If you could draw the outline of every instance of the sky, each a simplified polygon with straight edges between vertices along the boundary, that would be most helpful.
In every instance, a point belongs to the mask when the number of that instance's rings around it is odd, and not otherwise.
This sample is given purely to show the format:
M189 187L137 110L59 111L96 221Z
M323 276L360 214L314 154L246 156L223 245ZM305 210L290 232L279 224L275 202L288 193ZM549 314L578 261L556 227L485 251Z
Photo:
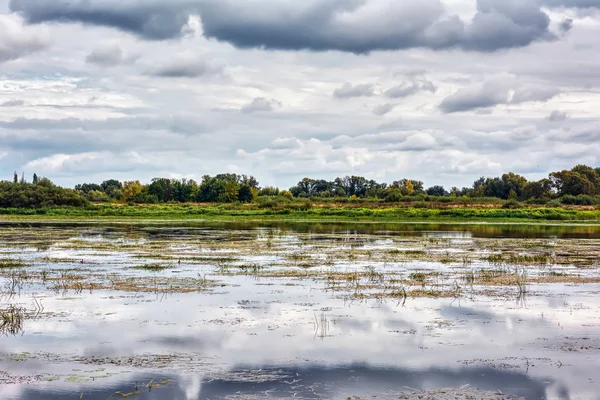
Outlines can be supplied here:
M254 175L262 186L290 187L304 177L330 179L356 174L387 183L404 178L423 180L426 186L470 186L480 176L498 176L511 170L533 180L580 163L600 167L600 0L102 0L0 0L0 179L11 179L14 171L45 176L64 186L109 179L150 181L153 177L192 178L227 172Z

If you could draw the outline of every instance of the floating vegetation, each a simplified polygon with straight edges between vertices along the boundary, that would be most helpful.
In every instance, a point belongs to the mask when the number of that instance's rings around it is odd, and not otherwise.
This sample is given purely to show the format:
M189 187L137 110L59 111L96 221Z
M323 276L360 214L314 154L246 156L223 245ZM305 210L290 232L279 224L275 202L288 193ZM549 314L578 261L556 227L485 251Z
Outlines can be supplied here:
M11 335L15 335L21 332L23 329L24 309L13 306L12 304L8 309L0 310L0 334Z
M552 261L552 256L545 254L534 254L530 255L516 254L504 254L501 253L488 256L486 260L491 263L498 264L546 264Z
M5 269L9 269L22 268L27 266L27 265L23 260L19 259L0 259L0 270Z
M173 267L159 264L144 264L146 265L142 265L134 266L133 269L140 270L150 271L154 272L158 272L170 269L174 268Z

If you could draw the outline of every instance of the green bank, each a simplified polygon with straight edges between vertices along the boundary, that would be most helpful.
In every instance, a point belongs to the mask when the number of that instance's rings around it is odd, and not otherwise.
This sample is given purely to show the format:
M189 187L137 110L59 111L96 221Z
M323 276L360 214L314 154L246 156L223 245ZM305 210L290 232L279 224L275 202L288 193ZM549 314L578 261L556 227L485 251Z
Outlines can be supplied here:
M198 220L315 220L377 222L397 222L436 221L459 222L506 222L600 223L600 209L577 209L538 207L517 208L459 207L454 208L407 206L364 207L338 206L316 207L308 202L294 207L277 209L261 208L254 205L197 205L193 204L173 205L103 205L84 207L50 207L33 209L25 208L0 208L0 221L30 220Z

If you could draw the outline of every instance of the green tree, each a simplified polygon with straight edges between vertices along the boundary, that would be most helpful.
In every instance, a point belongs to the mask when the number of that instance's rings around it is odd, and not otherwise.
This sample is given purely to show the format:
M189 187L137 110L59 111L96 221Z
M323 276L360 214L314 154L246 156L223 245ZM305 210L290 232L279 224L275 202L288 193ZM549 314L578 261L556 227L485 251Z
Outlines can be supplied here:
M433 196L447 196L449 193L445 190L443 186L434 186L432 187L431 187L426 191L428 195Z
M567 170L550 173L550 180L554 189L555 189L559 196L569 195L576 196L581 194L590 195L594 195L596 190L594 184L586 177L588 176L579 173Z
M141 193L143 188L141 183L137 180L135 181L127 181L123 183L122 194L122 200L127 201L134 201L134 198Z
M102 190L113 199L118 199L122 197L122 190L123 186L121 182L117 180L113 179L110 179L105 181L101 183Z
M248 184L242 184L239 188L238 196L238 200L241 202L245 203L249 203L253 201L254 197L252 190L252 187Z
M533 198L537 199L552 198L552 182L548 179L541 179L543 180L529 182L524 186L523 193L523 198L527 199L531 199Z

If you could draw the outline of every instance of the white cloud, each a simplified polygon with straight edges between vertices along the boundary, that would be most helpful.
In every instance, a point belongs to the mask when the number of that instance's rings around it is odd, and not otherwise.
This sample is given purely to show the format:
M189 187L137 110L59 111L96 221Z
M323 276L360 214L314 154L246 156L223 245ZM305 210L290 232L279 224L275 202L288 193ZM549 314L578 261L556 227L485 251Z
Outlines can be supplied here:
M46 48L50 43L50 39L47 30L43 28L24 26L22 22L16 15L10 14L0 14L0 63L17 59Z
M599 50L600 18L596 13L579 14L568 9L552 8L544 11L551 18L550 31L559 34L554 40L542 40L509 50L481 53L454 48L442 50L413 47L400 51L374 51L357 56L347 51L274 51L262 48L239 49L229 43L203 37L207 25L196 15L174 18L174 31L150 30L144 34L172 33L176 38L152 41L111 27L60 23L24 25L19 16L0 9L0 20L11 29L11 38L41 38L46 45L41 51L19 52L19 57L3 63L0 73L0 139L5 156L0 159L0 167L9 171L32 163L49 171L36 171L68 185L117 175L125 179L149 179L156 175L196 177L222 172L234 165L239 172L257 175L261 183L289 187L305 175L332 177L352 173L391 180L407 175L430 184L467 185L478 175L493 173L497 169L536 174L578 163L576 156L595 166L600 163L593 144L599 139L597 127L600 93L595 56ZM472 0L441 1L446 16L456 15L469 24L477 10ZM369 5L337 17L349 19L337 22L370 28L358 16L371 18L381 12ZM511 1L502 12L511 16L541 17L534 9ZM395 19L391 17L368 33L398 32ZM559 32L560 24L567 18L574 19L568 34ZM127 162L131 151L152 162ZM393 11L406 8L380 0ZM517 27L511 41L523 33Z

